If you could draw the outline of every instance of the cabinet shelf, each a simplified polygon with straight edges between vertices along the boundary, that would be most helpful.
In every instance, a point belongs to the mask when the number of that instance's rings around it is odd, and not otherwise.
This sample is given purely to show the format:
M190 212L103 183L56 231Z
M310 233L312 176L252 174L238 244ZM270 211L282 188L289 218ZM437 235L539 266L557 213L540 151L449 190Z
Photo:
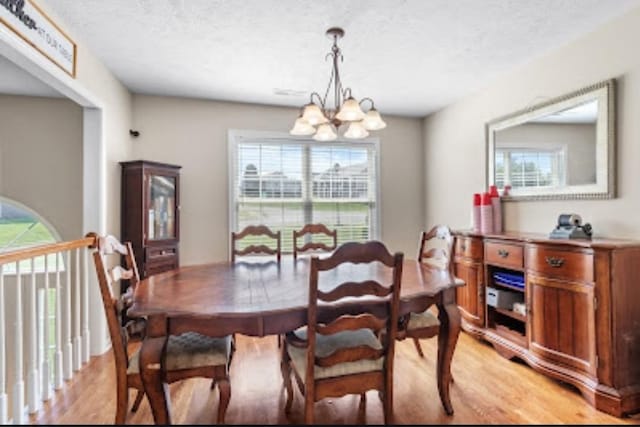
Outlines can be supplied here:
M526 322L527 320L526 316L520 314L512 310L502 309L503 308L491 307L494 309L499 313L503 315L507 316L515 320L522 322Z

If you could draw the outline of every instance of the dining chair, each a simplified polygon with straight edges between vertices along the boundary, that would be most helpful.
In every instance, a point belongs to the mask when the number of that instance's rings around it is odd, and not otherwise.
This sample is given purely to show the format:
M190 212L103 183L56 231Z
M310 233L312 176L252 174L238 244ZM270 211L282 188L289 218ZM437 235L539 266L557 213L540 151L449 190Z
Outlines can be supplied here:
M403 253L390 254L384 244L378 241L370 241L365 243L351 242L343 244L329 257L321 259L314 255L310 260L309 297L307 326L286 334L282 347L281 369L287 396L285 412L290 413L293 399L292 375L305 399L304 412L305 423L314 423L314 402L329 397L337 397L349 394L359 394L364 398L366 391L376 389L383 403L384 419L387 424L392 422L393 404L393 371L394 353L398 322L399 298L401 282ZM342 283L332 283L341 270L349 271ZM353 297L361 297L354 304ZM381 284L378 280L384 280L388 285Z
M136 412L145 394L140 374L139 349L129 355L129 339L131 322L121 327L121 318L124 310L130 305L134 288L130 287L127 292L117 297L113 286L125 278L137 284L139 278L131 243L121 243L113 236L98 237L93 257L110 335L115 362L117 391L117 405L115 419L115 424L124 424L128 408L130 387L138 391L131 411ZM225 413L230 397L230 392L228 371L232 356L231 337L210 337L195 332L185 331L179 334L169 334L164 352L163 361L167 383L194 377L213 378L212 389L217 382L220 393L220 400L217 419L219 423L223 422ZM120 265L110 267L108 256L113 254L124 256L126 268ZM138 322L142 319L133 319Z
M249 225L239 232L231 232L231 262L235 262L237 256L255 254L276 255L277 262L280 263L281 257L281 231L274 232L268 227L264 225ZM246 238L250 241L243 249L239 249L238 242ZM275 242L275 249L266 245L273 239Z
M454 277L453 266L453 237L448 226L444 225L436 225L427 232L422 231L419 244L418 261L426 265L431 268L448 271L452 278ZM431 338L439 334L440 323L437 317L430 310L426 310L418 313L411 313L401 318L398 333L398 339L402 340L408 338L412 339L420 358L424 356L419 340L424 339Z
M331 230L321 223L315 224L306 224L299 230L293 230L293 254L294 260L297 259L298 254L311 251L320 251L331 252L337 248L337 230ZM298 245L298 239L307 237L308 235L312 240L305 243L301 246ZM314 236L324 237L324 240L330 240L332 244L328 244L323 241L313 241Z

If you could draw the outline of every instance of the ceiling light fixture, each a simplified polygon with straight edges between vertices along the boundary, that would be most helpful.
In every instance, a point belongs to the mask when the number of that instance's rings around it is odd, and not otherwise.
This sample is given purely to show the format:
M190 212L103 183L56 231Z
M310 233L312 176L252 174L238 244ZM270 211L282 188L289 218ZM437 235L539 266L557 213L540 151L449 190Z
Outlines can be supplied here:
M386 123L382 119L375 107L372 99L367 97L359 101L354 98L349 87L344 88L340 79L338 63L344 59L336 41L344 36L344 29L333 26L326 31L326 35L333 39L333 45L330 53L326 55L325 59L331 57L333 62L333 67L328 85L323 98L316 91L311 94L309 103L301 107L300 114L289 134L296 135L313 135L314 140L323 141L331 141L337 138L338 130L342 124L349 124L343 137L351 139L361 139L369 136L369 131L382 129L386 127ZM333 86L334 102L333 108L329 108L327 101L332 86ZM360 106L367 101L370 103L370 109L365 113Z

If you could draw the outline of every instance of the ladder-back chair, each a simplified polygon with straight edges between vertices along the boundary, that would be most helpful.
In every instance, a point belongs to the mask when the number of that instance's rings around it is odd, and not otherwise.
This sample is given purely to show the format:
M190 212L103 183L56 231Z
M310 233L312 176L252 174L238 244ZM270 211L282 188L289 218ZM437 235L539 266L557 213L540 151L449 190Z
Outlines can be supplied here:
M395 342L398 323L398 316L403 257L402 253L390 254L382 242L375 241L363 243L350 242L341 246L331 255L323 260L313 255L310 262L309 298L307 327L288 333L283 341L281 366L284 383L287 391L286 412L290 411L293 398L292 373L305 400L304 413L305 423L314 423L314 402L329 397L336 397L348 394L359 394L364 397L365 392L372 389L378 390L383 403L385 423L392 423L393 369ZM356 282L353 277L345 276L343 283L324 283L334 277L341 265L347 263L364 264L362 272L369 279ZM348 304L350 297L367 297L355 303ZM391 283L380 284L381 276ZM324 279L321 287L319 277ZM348 265L342 268L355 268Z
M323 224L320 223L316 224L306 224L299 230L293 230L293 256L296 260L298 255L300 253L311 251L319 251L331 252L337 248L337 230L330 230ZM305 243L301 246L298 245L298 239L303 238L308 235L311 236L312 240L314 235L322 236L326 236L333 242L329 244L319 241L310 241Z
M239 232L231 232L231 262L235 262L237 256L253 254L276 255L277 262L280 263L281 257L281 231L274 232L266 226L262 225L249 225ZM238 241L251 236L260 240L264 239L268 240L273 239L275 242L275 248L269 247L264 243L254 244L250 244L243 249L238 249Z
M453 280L454 276L453 265L453 237L448 226L442 225L436 225L427 232L423 231L420 238L418 257L418 261L432 268L443 270L447 270ZM398 339L412 338L420 358L424 356L419 340L433 337L439 334L440 323L437 317L429 309L419 313L413 313L401 319L398 335Z
M115 424L124 424L128 408L130 387L138 391L132 409L132 413L137 410L145 394L140 374L139 349L129 356L128 351L129 330L127 326L121 328L121 317L124 310L129 307L135 286L140 281L130 241L122 245L113 235L97 238L97 243L93 256L112 345L116 369L117 405L115 419ZM223 422L230 395L228 372L232 354L230 336L214 338L193 332L185 332L178 335L169 334L163 358L163 365L167 382L171 382L193 377L205 377L214 379L212 387L218 382L220 393L220 402L218 412L218 423ZM132 284L126 293L117 297L113 285L124 279L130 280ZM111 268L107 257L112 254L124 256L127 268L117 265ZM134 319L136 323L142 319Z

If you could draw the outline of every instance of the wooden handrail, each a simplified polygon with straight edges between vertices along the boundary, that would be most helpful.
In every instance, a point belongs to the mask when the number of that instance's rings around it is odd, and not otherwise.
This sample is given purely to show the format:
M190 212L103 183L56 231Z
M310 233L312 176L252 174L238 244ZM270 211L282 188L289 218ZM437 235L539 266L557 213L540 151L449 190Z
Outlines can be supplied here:
M86 247L90 248L95 247L97 238L96 234L90 233L85 238L74 240L36 246L0 254L0 265L32 258L45 255Z

